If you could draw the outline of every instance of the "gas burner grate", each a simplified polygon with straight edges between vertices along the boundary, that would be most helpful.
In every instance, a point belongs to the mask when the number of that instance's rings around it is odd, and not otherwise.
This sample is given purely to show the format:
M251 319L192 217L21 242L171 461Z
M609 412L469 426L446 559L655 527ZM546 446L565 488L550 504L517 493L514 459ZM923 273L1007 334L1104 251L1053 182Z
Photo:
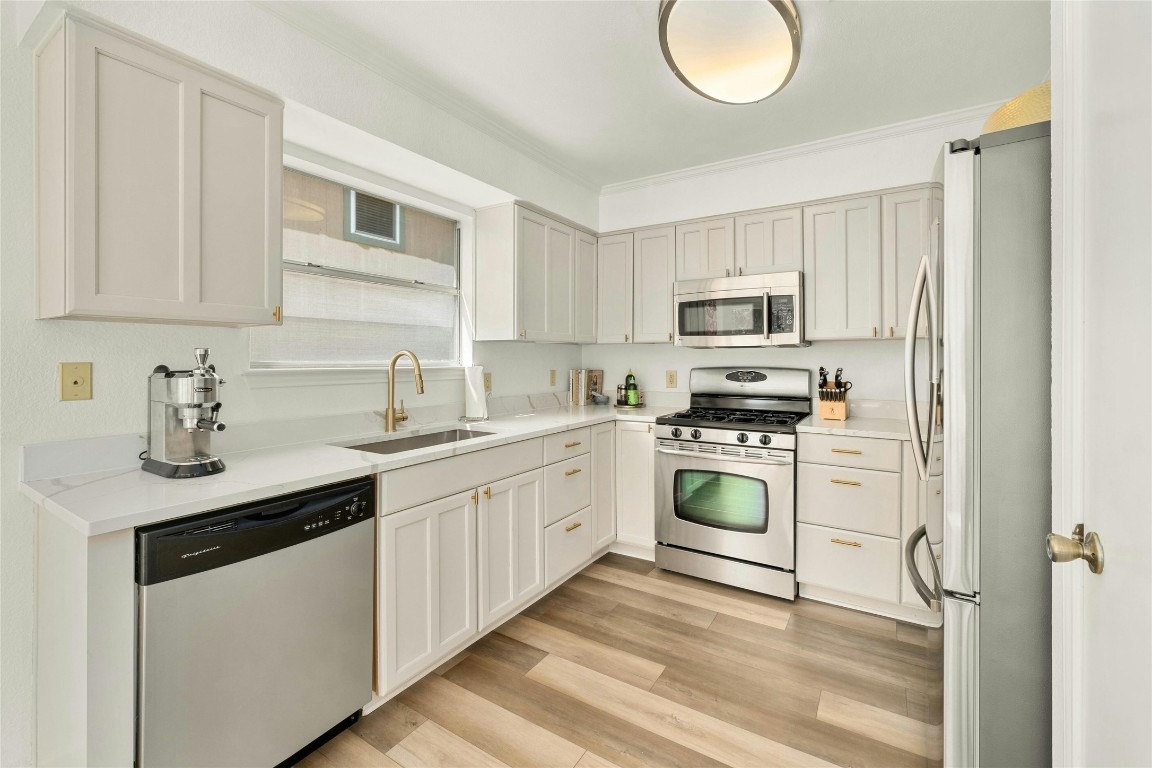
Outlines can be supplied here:
M749 425L791 427L801 420L808 414L776 411L732 410L701 408L691 408L665 417L669 420L687 421L714 424Z

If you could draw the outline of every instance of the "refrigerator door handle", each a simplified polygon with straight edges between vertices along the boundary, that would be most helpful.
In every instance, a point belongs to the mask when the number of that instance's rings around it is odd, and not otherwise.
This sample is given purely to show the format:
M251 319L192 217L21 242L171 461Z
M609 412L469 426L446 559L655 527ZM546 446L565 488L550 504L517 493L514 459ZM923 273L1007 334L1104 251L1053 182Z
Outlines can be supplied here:
M928 607L935 613L940 613L943 608L943 594L939 569L930 547L928 547L928 553L935 586L929 587L922 578L915 560L916 550L921 540L927 539L927 532L926 525L920 525L905 544L904 552L905 564L909 578L915 590Z
M939 343L936 292L932 277L930 256L926 255L921 260L915 281L909 309L905 342L905 388L907 416L915 463L921 480L928 481L936 434L936 421L934 412L939 395L939 367L938 363ZM929 404L932 411L929 419L928 446L924 445L916 399L915 371L916 333L920 310L927 292L928 302L930 390Z

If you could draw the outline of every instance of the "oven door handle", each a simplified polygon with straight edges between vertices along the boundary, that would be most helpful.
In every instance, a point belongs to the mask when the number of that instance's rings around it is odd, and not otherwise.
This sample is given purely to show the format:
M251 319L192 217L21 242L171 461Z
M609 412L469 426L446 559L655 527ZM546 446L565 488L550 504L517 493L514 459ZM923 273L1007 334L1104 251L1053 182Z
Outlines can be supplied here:
M693 458L717 461L734 460L747 463L754 463L779 466L793 466L794 460L774 457L766 459L733 456L715 455L687 452L669 450L661 448L657 448L657 453L682 458Z

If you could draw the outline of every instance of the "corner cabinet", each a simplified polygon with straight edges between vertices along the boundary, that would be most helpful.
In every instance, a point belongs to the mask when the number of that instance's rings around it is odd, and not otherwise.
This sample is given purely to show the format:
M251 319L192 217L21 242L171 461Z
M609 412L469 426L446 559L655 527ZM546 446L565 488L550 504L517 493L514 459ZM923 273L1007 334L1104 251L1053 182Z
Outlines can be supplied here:
M616 540L616 479L615 422L608 422L591 427L592 503L592 548L594 552L608 546Z
M671 343L673 339L673 296L676 262L676 229L672 227L658 227L599 238L598 246L599 298L600 313L597 338L600 343Z
M619 481L617 485L617 542L627 548L635 550L636 554L653 555L655 543L655 501L654 497L655 443L652 424L637 422L616 422L616 454L619 458L617 467Z
M475 304L475 340L513 340L569 343L595 340L596 282L596 257L594 236L526 205L510 203L477 211L476 246L477 262L484 267L477 270Z
M38 316L262 326L280 323L281 252L282 103L271 95L165 49L94 22L67 16L36 53L38 156Z

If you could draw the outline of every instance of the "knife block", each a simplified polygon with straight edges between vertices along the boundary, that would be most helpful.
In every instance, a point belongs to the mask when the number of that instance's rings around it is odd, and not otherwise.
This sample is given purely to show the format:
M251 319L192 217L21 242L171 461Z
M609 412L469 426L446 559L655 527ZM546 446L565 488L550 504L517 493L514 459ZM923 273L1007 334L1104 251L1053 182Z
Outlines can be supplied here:
M848 393L844 391L844 399L839 401L827 400L821 399L819 403L819 416L821 419L842 421L847 420L849 412Z

